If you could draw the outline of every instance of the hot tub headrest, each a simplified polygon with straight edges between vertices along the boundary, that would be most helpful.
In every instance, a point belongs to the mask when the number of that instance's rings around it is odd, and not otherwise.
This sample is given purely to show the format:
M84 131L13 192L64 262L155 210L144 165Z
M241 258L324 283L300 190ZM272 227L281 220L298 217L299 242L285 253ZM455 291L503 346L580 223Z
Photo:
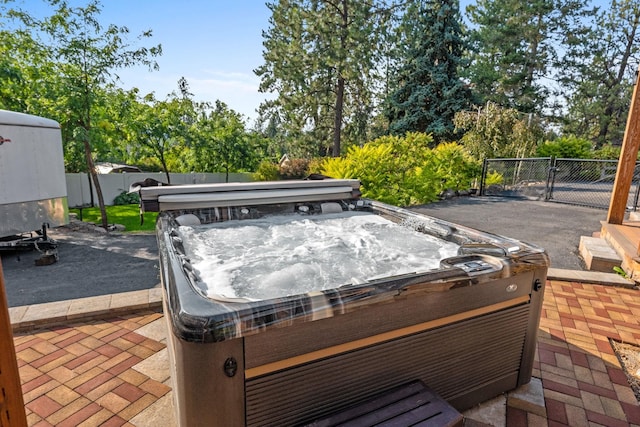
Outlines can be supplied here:
M199 217L193 214L184 214L175 218L176 222L180 225L183 226L187 226L200 225L201 221Z

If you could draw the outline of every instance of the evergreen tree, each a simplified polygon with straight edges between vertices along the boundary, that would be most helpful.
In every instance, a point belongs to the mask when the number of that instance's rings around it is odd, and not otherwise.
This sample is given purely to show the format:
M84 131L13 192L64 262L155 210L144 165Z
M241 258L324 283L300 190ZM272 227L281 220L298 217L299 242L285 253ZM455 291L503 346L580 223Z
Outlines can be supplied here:
M349 124L350 134L364 138L362 122L367 120L375 100L374 94L377 78L377 59L380 33L379 28L384 22L387 11L383 1L364 2L353 0L281 0L267 5L272 12L269 29L263 33L264 57L265 63L254 72L261 78L260 91L277 93L277 99L269 102L261 110L269 110L268 116L279 116L290 138L307 141L305 149L298 151L312 155L325 154L340 155L344 128Z
M598 147L608 144L621 144L624 134L629 106L636 73L640 60L640 4L635 0L612 0L608 8L597 11L590 27L584 31L568 34L570 48L558 79L564 88L567 109L563 129L567 133L572 133L589 139Z
M464 64L463 56L465 45L460 24L459 0L444 0L439 2L421 0L411 3L405 12L400 26L402 46L407 46L401 57L395 90L389 96L387 111L390 122L390 133L402 135L412 131L432 133L436 142L452 138L454 130L453 119L456 112L466 109L470 105L471 97L470 91L458 75L458 71Z
M471 34L473 52L472 61L467 75L481 104L489 100L507 108L514 108L521 112L530 113L541 113L552 107L550 93L549 82L553 75L553 68L565 47L562 43L581 25L581 18L584 13L586 0L537 0L525 2L518 0L479 0L476 4L467 7L468 16L474 28Z

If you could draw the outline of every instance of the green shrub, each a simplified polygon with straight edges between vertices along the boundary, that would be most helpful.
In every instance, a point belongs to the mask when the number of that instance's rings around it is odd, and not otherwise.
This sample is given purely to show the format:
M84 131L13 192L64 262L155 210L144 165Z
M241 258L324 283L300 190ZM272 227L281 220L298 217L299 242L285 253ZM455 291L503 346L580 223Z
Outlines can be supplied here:
M279 179L279 170L278 165L268 160L263 160L259 165L257 171L252 174L252 178L257 181L271 181Z
M486 176L485 183L486 186L497 185L501 185L504 183L504 179L503 175L494 170L495 171L488 172Z
M322 165L322 173L333 178L356 178L361 181L363 196L396 205L424 204L437 200L439 192L448 188L459 190L469 188L471 182L480 172L480 164L472 158L462 147L455 143L442 144L434 149L428 148L432 141L431 136L423 133L407 133L404 137L392 136L383 136L360 147L351 146L344 157L326 159Z
M138 193L129 193L126 191L122 191L119 195L114 198L113 205L119 206L133 204L139 204L139 197Z
M552 157L570 159L590 159L592 154L591 150L592 146L590 141L586 139L577 137L572 135L568 135L559 138L553 141L546 141L537 148L536 154L540 157Z
M449 189L456 190L465 190L471 187L472 180L480 174L482 169L480 163L471 157L471 156L463 147L456 143L452 142L450 143L443 143L439 145L434 149L435 159L435 165L437 169L437 174L441 179L441 186L440 191Z
M398 189L398 177L392 175L394 158L392 154L393 148L388 144L382 144L376 145L366 144L362 147L352 146L348 148L346 156L337 158L326 158L322 167L322 174L334 178L360 179L363 196L394 204L398 203L397 193Z
M603 160L618 160L620 156L621 152L621 146L614 146L610 144L606 144L601 147L593 152L593 158ZM640 152L638 155L640 159Z
M309 174L315 173L316 174L321 174L322 172L322 165L324 161L324 158L314 158L309 161L309 162L307 170Z

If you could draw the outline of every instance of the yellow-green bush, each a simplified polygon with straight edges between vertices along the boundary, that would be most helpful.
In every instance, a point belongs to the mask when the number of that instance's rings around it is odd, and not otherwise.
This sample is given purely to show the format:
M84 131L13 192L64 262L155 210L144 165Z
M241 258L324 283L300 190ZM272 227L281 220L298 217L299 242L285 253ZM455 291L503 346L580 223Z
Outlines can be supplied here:
M257 171L253 173L252 178L256 181L271 181L279 179L279 168L277 164L271 161L267 160L263 160L259 165Z
M495 171L488 172L485 179L485 184L486 186L495 185L501 185L504 183L504 179L503 175L494 170Z
M480 173L480 166L462 147L455 143L442 144L431 150L428 145L432 142L431 136L423 133L407 133L404 137L392 136L381 137L361 147L352 146L344 157L326 159L322 165L322 173L333 178L356 178L361 181L363 196L396 205L424 204L437 200L439 194L446 189L460 190L469 188L471 181Z
M460 145L454 142L439 144L434 150L435 162L437 169L437 175L442 179L441 184L441 190L445 190L449 189L456 190L465 190L471 187L471 181L481 173L481 167L480 163L473 159L469 153Z

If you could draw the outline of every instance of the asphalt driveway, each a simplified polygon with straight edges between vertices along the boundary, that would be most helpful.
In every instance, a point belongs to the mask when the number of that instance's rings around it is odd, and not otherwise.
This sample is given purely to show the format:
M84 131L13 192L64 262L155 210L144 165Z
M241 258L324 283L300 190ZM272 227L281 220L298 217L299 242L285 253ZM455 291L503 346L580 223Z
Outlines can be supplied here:
M515 198L484 196L486 197L460 197L410 209L435 217L488 232L502 235L538 245L546 250L551 258L551 267L564 269L585 270L584 263L577 252L581 236L589 236L600 231L602 221L606 220L607 210L556 203Z
M41 256L37 251L14 253L4 253L1 258L9 307L28 305L133 291L153 288L159 284L159 272L157 266L158 252L155 234L137 234L105 233L82 231L74 231L62 227L51 231L49 235L58 242L59 261L51 265L43 266L35 266L35 260Z

